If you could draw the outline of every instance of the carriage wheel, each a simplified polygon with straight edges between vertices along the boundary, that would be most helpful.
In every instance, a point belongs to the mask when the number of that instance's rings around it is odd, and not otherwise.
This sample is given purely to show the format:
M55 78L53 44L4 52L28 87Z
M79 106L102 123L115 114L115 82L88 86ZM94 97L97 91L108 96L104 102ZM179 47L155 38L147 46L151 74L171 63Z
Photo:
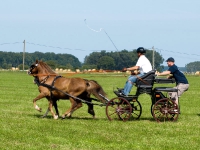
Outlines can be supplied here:
M135 100L135 102L134 100L132 104L131 102L132 110L132 115L134 119L139 119L142 113L142 108L140 102L137 100Z
M106 114L108 118L110 121L113 120L120 120L127 121L130 117L132 112L132 108L130 102L125 99L121 97L118 97L114 98L107 103L106 108Z
M179 111L178 107L175 102L170 99L166 98L158 100L155 104L154 104L152 112L153 114L154 119L158 122L171 121L176 121L178 119Z
M150 109L152 117L154 117L153 114L153 110L154 104L151 105L151 111Z

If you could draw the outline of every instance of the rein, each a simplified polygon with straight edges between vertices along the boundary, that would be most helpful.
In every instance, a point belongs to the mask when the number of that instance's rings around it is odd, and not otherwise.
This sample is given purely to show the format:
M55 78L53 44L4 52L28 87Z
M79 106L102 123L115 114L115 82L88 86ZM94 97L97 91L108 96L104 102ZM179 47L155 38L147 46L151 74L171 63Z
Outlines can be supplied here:
M37 77L42 76L57 76L59 74L29 74L33 76L39 76Z
M138 79L147 85L151 85L150 84L138 76L136 76Z

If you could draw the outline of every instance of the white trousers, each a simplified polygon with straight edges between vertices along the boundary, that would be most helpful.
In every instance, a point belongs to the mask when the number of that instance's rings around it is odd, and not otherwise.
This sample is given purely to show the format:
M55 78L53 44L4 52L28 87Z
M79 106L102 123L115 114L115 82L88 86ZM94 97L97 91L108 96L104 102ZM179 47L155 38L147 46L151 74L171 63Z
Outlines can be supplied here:
M178 106L178 97L180 97L184 92L188 90L189 86L189 84L186 84L180 83L175 87L174 88L178 89L178 92L169 92L169 97L173 100L175 100L175 102Z

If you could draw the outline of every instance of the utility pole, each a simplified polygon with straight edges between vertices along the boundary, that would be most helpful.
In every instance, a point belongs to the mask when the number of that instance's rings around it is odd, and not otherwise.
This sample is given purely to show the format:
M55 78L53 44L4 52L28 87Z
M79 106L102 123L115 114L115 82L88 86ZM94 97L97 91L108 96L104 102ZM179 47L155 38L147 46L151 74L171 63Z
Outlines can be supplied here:
M22 42L24 43L23 54L23 72L24 70L24 66L25 54L25 40Z
M152 56L152 67L154 70L154 61L155 63L154 59L155 61L154 54L154 45L152 48L153 53Z

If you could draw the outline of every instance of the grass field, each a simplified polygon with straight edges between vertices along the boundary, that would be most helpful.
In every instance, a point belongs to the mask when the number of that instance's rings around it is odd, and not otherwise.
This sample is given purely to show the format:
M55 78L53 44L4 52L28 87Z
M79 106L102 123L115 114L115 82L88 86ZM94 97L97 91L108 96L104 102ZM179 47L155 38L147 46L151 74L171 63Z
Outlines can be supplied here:
M31 150L40 150L53 149L66 150L70 149L74 150L78 149L82 150L107 149L131 149L142 150L146 149L157 150L167 150L171 149L176 150L195 150L200 149L200 104L199 100L200 94L200 76L188 76L190 87L188 91L184 93L180 99L181 107L181 114L179 117L177 122L171 122L157 123L152 117L150 111L151 101L149 96L144 94L139 97L143 110L142 114L139 120L131 120L126 122L118 121L108 121L105 111L105 107L95 106L96 119L92 119L91 115L87 114L87 105L85 105L74 113L71 119L63 119L54 120L50 114L45 118L39 118L44 114L48 104L46 98L36 102L43 110L42 114L33 108L32 100L38 95L37 85L33 84L33 77L29 76L24 72L0 72L0 139L0 149L3 150L9 149L14 150L22 149ZM113 92L113 88L119 87L123 87L127 78L122 75L100 74L102 75L84 74L77 74L77 76L98 81L107 93L109 99L116 97ZM64 113L69 107L69 101L60 100L58 103L60 114ZM166 86L174 86L172 83ZM135 87L131 92L134 94Z

